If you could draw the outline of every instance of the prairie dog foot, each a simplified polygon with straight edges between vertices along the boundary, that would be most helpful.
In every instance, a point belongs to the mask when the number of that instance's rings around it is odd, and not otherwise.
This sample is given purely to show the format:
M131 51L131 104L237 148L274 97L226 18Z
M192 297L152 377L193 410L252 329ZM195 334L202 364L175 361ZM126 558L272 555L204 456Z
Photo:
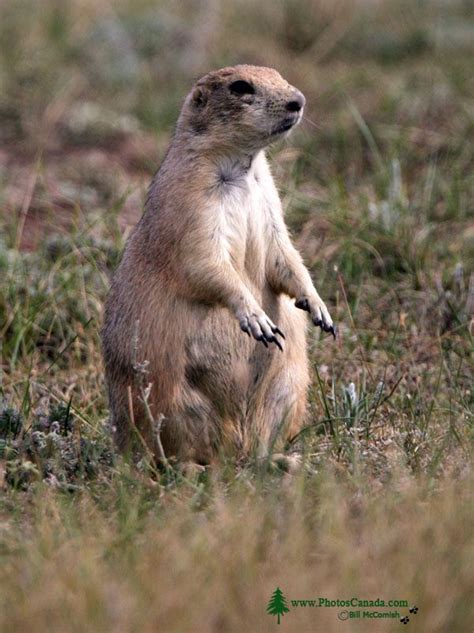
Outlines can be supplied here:
M294 453L286 455L282 453L276 453L271 455L270 462L271 466L292 475L297 473L300 469L302 465L302 458L300 454Z
M197 463L192 461L187 461L179 464L177 468L181 475L188 479L196 479L200 475L206 471L206 466Z

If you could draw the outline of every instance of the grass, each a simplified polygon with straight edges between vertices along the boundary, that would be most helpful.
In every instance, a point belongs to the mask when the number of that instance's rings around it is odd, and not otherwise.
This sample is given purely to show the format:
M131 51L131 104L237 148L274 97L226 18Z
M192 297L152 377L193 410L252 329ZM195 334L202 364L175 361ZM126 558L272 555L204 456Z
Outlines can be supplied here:
M156 631L177 632L272 631L279 625L265 609L278 585L290 605L279 626L288 631L399 631L401 617L409 616L408 630L433 633L471 631L473 568L471 455L473 410L472 317L474 311L473 154L472 6L466 2L418 3L390 0L376 4L293 0L278 3L226 2L43 2L4 2L0 8L0 313L1 358L0 407L0 631ZM140 215L147 185L166 150L182 97L194 79L213 67L244 61L274 66L307 94L306 119L290 139L270 152L292 233L340 330L335 344L312 330L308 336L313 370L308 423L295 445L302 452L302 467L294 475L267 464L232 465L186 477L172 470L159 476L145 458L132 468L115 453L108 429L99 337L103 300L128 233ZM339 608L295 607L291 599L344 598L407 600L395 619L338 619Z

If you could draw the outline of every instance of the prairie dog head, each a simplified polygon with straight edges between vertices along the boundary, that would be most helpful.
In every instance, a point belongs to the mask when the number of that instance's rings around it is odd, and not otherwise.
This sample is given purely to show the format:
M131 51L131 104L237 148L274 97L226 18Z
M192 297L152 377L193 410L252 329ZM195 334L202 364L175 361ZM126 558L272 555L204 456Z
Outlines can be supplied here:
M178 124L178 130L184 130L204 140L208 148L223 149L227 148L253 152L262 149L288 133L301 119L305 102L303 94L284 80L275 69L245 65L240 65L211 72L200 79L186 98Z

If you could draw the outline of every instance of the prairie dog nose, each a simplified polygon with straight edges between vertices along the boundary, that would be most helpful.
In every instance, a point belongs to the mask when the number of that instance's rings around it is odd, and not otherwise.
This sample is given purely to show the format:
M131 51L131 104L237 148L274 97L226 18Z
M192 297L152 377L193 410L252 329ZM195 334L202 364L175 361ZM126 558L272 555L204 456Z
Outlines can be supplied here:
M298 112L302 110L305 104L305 97L300 91L296 90L291 100L287 102L286 107L287 111L294 112Z

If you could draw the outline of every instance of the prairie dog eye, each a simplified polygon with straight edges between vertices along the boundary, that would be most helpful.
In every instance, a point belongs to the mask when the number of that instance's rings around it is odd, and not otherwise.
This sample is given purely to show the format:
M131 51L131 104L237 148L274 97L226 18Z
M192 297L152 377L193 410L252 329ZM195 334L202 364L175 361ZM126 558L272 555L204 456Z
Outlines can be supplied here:
M255 94L255 88L251 84L246 81L242 80L237 80L229 85L229 89L233 94L238 95L244 95L248 94L252 95Z

